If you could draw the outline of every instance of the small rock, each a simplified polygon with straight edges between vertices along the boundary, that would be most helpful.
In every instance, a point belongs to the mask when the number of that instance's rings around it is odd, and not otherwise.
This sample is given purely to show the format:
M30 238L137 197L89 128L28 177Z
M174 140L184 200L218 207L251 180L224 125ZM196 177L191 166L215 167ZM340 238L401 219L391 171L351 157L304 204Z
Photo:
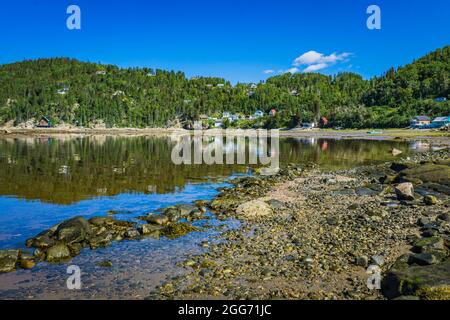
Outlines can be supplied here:
M332 226L335 226L339 224L339 222L338 218L334 217L328 217L326 218L327 224L328 224Z
M161 227L159 226L154 225L150 224L142 224L144 225L140 225L138 228L139 233L143 235L159 234L159 232L161 229Z
M15 270L16 264L19 258L20 253L19 250L0 250L0 273L10 272L14 270Z
M437 204L437 198L435 196L431 195L426 195L423 200L423 202L427 205L433 205Z
M373 255L371 258L371 262L376 265L381 267L384 263L385 261L383 256L381 255Z
M131 239L135 239L139 237L140 236L140 232L139 234L138 230L134 229L129 229L131 230L127 230L125 234L125 237Z
M67 245L61 243L53 246L48 249L46 253L46 260L50 262L58 262L66 260L71 257L70 255L70 251Z
M237 208L236 212L237 214L246 218L255 218L257 217L270 215L272 212L270 205L263 201L259 200L254 200L242 204Z
M395 188L395 192L398 200L406 200L411 201L409 200L414 200L414 191L413 184L409 182L399 183Z
M168 223L170 218L164 215L151 215L147 217L146 220L149 223L159 225L164 225Z
M366 256L358 256L355 260L355 264L358 266L367 267L368 265L368 257Z
M419 217L418 224L418 225L423 227L424 226L429 224L433 221L430 218L426 217L421 217L420 219Z
M22 258L20 262L20 267L24 269L31 269L35 266L36 262L30 259L24 259Z

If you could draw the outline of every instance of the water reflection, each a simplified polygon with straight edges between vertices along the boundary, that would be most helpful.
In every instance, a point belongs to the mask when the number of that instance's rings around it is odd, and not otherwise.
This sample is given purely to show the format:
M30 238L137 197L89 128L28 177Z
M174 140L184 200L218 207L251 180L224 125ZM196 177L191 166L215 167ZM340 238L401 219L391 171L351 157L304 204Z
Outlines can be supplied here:
M58 204L69 204L94 197L118 195L124 193L161 194L172 193L183 189L187 183L214 181L236 173L246 173L249 165L226 164L220 165L214 164L174 165L171 160L171 152L176 143L173 139L160 137L128 137L90 136L73 138L30 137L13 139L9 138L0 139L0 194ZM342 168L378 161L382 161L392 158L389 151L393 146L405 152L409 150L408 144L399 142L348 140L333 140L309 138L288 138L280 140L280 163L299 163L314 162L327 169ZM237 139L233 142L212 138L202 144L222 144L225 154L235 153L249 146L248 139ZM411 147L421 149L418 144ZM248 152L260 152L257 149Z

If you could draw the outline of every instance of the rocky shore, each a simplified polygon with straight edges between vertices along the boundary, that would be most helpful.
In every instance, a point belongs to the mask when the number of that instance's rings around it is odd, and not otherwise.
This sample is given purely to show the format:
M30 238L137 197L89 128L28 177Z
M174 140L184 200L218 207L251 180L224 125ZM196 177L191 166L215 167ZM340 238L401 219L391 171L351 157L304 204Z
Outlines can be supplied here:
M189 271L187 275L169 279L149 295L149 299L444 299L450 299L450 201L450 150L442 150L437 152L421 154L396 162L329 173L322 172L313 166L290 165L275 176L267 177L259 176L236 179L232 188L225 189L209 206L221 218L235 217L242 221L241 228L224 232L214 243L208 244L209 249L206 253L188 258L181 266Z
M200 230L196 227L192 226L189 222L202 219L206 209L200 201L198 205L182 205L172 206L164 209L159 214L149 213L145 216L136 217L141 222L118 220L110 216L93 217L88 220L81 215L62 222L50 228L27 240L25 244L29 250L12 249L8 250L0 250L0 273L12 272L18 268L31 269L39 262L43 261L51 263L67 262L80 253L82 249L89 248L93 250L110 246L114 241L137 240L147 237L158 238L162 236L172 239L182 236L190 232Z

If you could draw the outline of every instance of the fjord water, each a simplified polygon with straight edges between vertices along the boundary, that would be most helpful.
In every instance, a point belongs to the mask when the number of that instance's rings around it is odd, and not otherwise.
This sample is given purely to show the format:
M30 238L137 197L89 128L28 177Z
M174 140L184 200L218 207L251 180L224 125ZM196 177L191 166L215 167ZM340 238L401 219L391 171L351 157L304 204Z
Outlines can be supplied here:
M233 176L251 174L251 168L246 165L175 165L171 159L171 152L176 142L167 137L146 137L79 136L75 137L34 137L0 138L0 249L13 248L25 248L24 244L26 239L66 219L80 215L85 217L102 216L114 213L114 218L132 220L139 216L174 204L189 203L199 199L209 200L218 194L218 188L228 185L226 180ZM14 273L0 276L0 297L9 298L23 297L68 298L141 298L165 276L182 272L175 266L186 254L201 252L200 242L205 239L211 240L219 231L215 228L206 228L201 232L195 232L176 240L160 239L145 239L141 241L125 241L94 251L86 249L69 263L80 266L86 276L83 283L86 289L79 292L67 291L65 284L67 264L54 264L40 263L32 270L20 270ZM315 163L327 170L385 161L394 159L390 151L394 147L408 155L418 144L387 141L284 138L280 140L279 154L281 163ZM195 223L200 226L232 228L238 225L238 221L219 221L209 212L209 219ZM113 261L113 268L99 268L97 263L106 259Z

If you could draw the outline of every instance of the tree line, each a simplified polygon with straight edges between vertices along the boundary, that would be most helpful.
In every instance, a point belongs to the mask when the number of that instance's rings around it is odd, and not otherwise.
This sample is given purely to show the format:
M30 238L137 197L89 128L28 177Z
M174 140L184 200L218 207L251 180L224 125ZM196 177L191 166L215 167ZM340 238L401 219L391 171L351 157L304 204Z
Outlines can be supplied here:
M403 67L390 69L382 75L368 80L355 73L346 72L331 76L314 73L285 74L272 77L258 84L240 83L234 85L222 78L206 77L187 78L184 73L146 68L120 68L116 66L82 62L67 58L29 60L0 66L0 125L12 121L15 125L44 116L49 117L54 124L64 123L86 127L101 120L107 127L169 127L179 121L199 119L201 115L221 117L223 111L245 115L251 115L257 110L267 111L277 109L276 117L266 117L254 122L242 121L242 127L293 127L302 122L317 121L321 116L329 119L329 125L350 128L379 128L407 126L411 118L416 115L442 116L448 115L450 108L449 101L439 102L434 100L439 97L449 98L450 76L450 46L445 46Z

